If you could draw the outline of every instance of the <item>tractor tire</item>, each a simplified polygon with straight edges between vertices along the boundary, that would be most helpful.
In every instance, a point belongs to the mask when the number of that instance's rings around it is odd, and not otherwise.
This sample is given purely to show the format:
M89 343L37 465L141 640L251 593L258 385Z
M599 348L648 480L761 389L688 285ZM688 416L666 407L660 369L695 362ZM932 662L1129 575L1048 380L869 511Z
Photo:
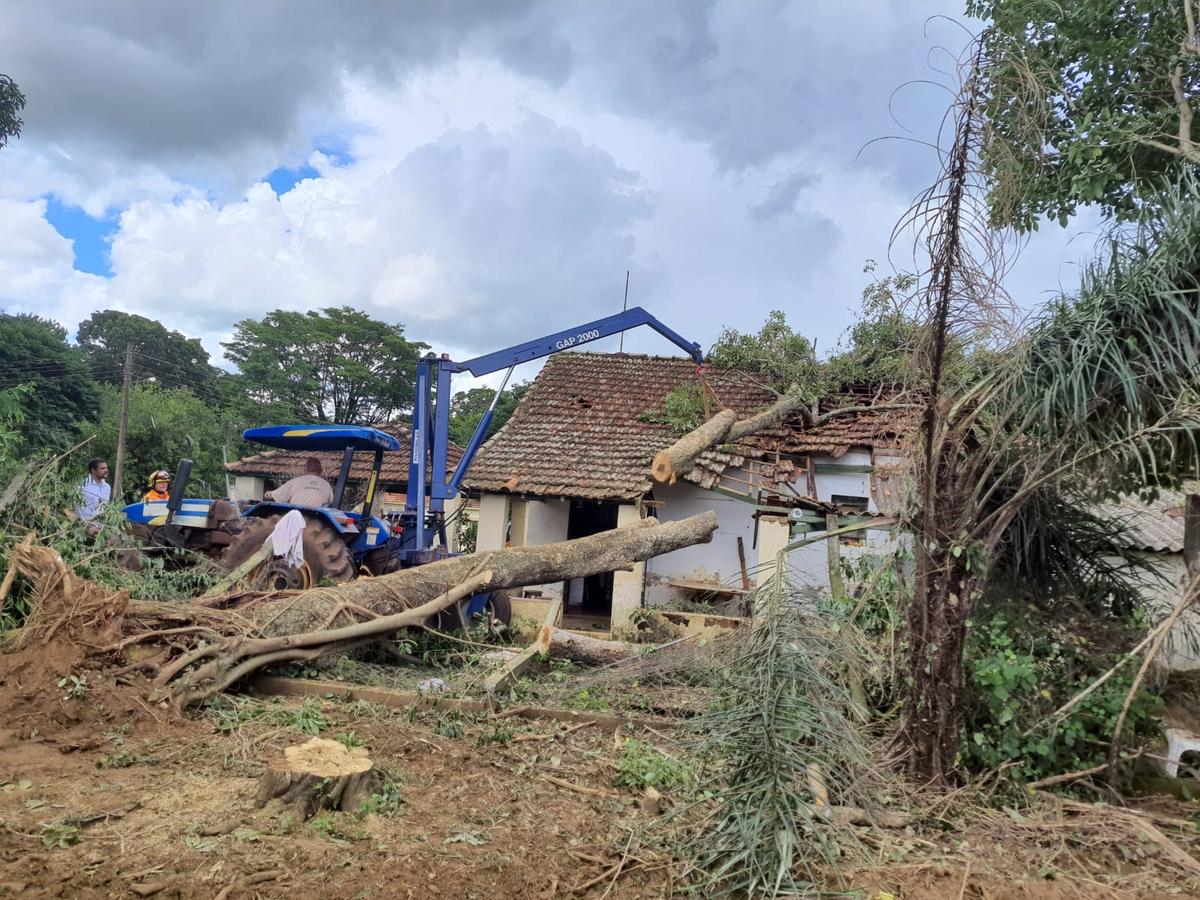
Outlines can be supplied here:
M500 631L506 629L511 625L512 609L509 593L504 590L497 590L492 592L483 614L488 617L492 626L491 630ZM458 610L452 607L432 616L427 623L428 627L441 631L450 632L461 626ZM460 602L460 605L469 605L471 597Z
M306 523L302 539L305 563L300 571L285 568L280 559L266 562L250 575L250 581L256 581L267 575L270 589L303 589L316 586L324 579L340 582L354 580L356 572L349 548L333 528L318 518L309 518ZM275 515L251 518L233 540L221 558L221 566L227 571L232 571L256 553L271 534L282 515Z

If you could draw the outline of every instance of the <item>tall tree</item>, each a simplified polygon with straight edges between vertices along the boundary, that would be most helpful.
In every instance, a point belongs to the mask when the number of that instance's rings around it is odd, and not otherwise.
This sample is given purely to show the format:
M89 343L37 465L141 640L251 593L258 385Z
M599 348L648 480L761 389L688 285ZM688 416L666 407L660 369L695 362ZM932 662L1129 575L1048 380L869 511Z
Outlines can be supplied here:
M455 394L451 400L449 438L461 446L465 446L471 438L475 429L495 396L495 392L492 388L478 387ZM486 438L496 433L509 419L529 387L529 383L520 383L508 387L497 402Z
M157 384L141 382L133 384L130 395L125 463L126 477L124 502L132 502L146 492L148 475L159 469L175 470L180 459L186 457L194 461L193 475L187 492L189 496L224 496L223 447L227 446L230 459L237 459L242 423L233 421L209 402L186 390L165 388ZM107 384L100 387L99 423L92 452L112 459L117 443L120 406L120 388Z
M36 316L0 314L0 388L21 384L30 384L33 388L20 399L24 421L20 428L19 451L26 454L64 448L75 438L81 425L95 421L98 415L98 398L97 387L78 349L68 344L65 329L56 323Z
M228 358L240 368L244 385L257 402L282 404L295 410L297 414L309 420L371 424L383 422L412 406L417 358L427 345L405 339L403 325L383 323L347 306L302 313L276 309L259 321L246 319L238 323L232 341L223 344Z
M0 73L0 150L7 146L9 139L20 136L23 123L20 114L26 103L25 96L12 78Z
M783 311L773 309L757 334L743 333L731 328L724 328L716 342L707 355L707 361L717 367L736 369L758 375L767 387L783 393L798 385L807 392L820 376L814 346L808 339L791 328Z
M99 382L120 385L127 346L133 346L135 367L139 377L151 376L166 385L187 387L202 392L211 392L217 377L217 370L209 364L209 355L198 340L168 329L157 320L116 310L101 310L93 313L79 325L77 342L94 376Z
M968 0L967 12L991 24L984 33L985 61L981 84L988 123L982 157L983 168L992 181L988 195L994 223L1034 230L1042 216L1065 223L1082 204L1096 203L1106 215L1128 220L1160 193L1163 177L1175 178L1181 169L1200 164L1200 147L1193 135L1193 114L1200 86L1200 45L1196 30L1195 0L1077 0L1068 4L1044 0Z

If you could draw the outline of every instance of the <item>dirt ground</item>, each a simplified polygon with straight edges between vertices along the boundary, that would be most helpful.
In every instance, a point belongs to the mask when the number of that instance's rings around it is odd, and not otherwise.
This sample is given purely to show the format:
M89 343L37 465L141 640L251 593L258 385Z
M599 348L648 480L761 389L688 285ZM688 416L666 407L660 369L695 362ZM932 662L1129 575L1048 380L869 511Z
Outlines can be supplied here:
M363 702L236 699L182 719L146 703L144 683L117 684L112 674L84 668L80 657L53 645L33 653L0 656L0 698L6 711L0 742L0 894L27 897L328 897L332 898L665 897L680 891L679 866L654 838L663 828L634 791L612 787L618 753L612 733L591 725L564 735L561 723L392 709ZM971 820L946 816L924 827L896 832L862 828L862 854L829 879L828 889L863 898L1033 898L1200 896L1200 881L1161 846L1103 830L1105 819L1064 813L1032 817L1015 812ZM365 746L394 782L399 801L394 809L323 814L306 823L253 808L257 779L267 761L315 734ZM670 734L641 733L650 742L670 742Z

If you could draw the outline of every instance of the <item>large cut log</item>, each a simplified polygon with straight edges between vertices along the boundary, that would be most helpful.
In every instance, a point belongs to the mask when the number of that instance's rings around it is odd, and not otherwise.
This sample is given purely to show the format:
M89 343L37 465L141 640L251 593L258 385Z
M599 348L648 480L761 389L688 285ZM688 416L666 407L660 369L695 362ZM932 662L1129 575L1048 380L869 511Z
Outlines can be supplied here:
M320 809L356 811L379 789L386 779L374 766L366 748L350 748L336 741L314 738L301 745L286 747L283 758L272 762L260 777L255 803L258 808L269 806L290 813L303 822Z
M736 413L732 410L726 409L721 411L692 431L680 438L672 445L656 454L652 460L651 471L654 478L660 482L674 483L677 478L693 468L696 460L703 452L723 441L736 421Z
M422 622L479 591L556 582L627 567L660 554L710 540L718 524L712 511L664 525L650 518L623 528L567 542L474 554L328 588L302 592L280 603L263 603L239 612L252 621L259 636L239 636L200 646L162 667L154 683L181 707L199 703L267 665L292 661L307 661L332 652L340 652ZM344 611L352 624L332 627Z
M559 629L549 626L542 626L535 646L540 654L562 659L568 659L583 665L598 666L629 659L637 653L637 648L624 642L601 639L578 633Z
M373 578L362 578L341 585L302 592L285 599L241 610L243 615L255 621L264 635L292 634L325 628L339 607L356 607L381 616L396 614L431 600L485 568L492 573L489 591L552 583L628 568L638 562L691 545L709 542L718 523L714 512L707 512L681 520L661 524L654 518L643 519L622 528L564 542L483 552L451 558Z

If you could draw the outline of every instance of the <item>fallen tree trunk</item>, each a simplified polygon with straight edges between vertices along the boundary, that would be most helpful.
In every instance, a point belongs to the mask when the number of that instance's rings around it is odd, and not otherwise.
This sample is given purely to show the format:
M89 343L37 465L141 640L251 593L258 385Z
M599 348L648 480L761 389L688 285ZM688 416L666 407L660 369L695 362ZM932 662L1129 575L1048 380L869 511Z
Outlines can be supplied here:
M48 642L58 633L70 632L76 644L109 653L123 653L134 644L152 644L163 649L161 655L128 668L141 668L153 674L157 697L181 707L202 702L269 664L309 660L378 640L406 627L422 624L437 613L481 591L555 582L623 568L661 554L709 540L717 525L715 513L709 512L665 525L648 518L627 527L571 541L457 557L379 577L279 597L238 594L219 602L166 604L129 601L123 593L111 594L74 575L53 549L21 544L13 549L12 563L40 585L26 638ZM81 596L90 597L85 611L79 601Z
M254 622L265 637L327 629L339 614L362 610L374 615L392 615L428 602L485 568L493 574L487 589L496 590L557 582L631 567L635 563L687 546L709 542L717 526L716 514L708 512L685 519L661 524L654 518L645 518L622 528L559 543L483 552L451 558L373 578L361 578L338 586L295 593L284 599L238 607L240 614Z
M540 631L535 646L538 653L561 659L567 659L587 666L599 666L628 659L635 655L637 651L632 645L622 642L597 638L544 625Z
M672 483L692 470L700 456L706 451L722 443L731 443L774 426L795 414L799 414L807 427L817 427L840 416L862 413L914 408L912 404L894 403L838 407L819 414L814 411L817 405L794 388L766 409L739 421L732 410L723 410L654 456L651 465L651 475L656 481Z
M706 450L723 441L736 421L736 413L732 410L726 409L721 411L692 431L680 438L672 445L656 454L652 460L651 471L654 478L660 482L674 483L679 476L691 470L697 458Z

